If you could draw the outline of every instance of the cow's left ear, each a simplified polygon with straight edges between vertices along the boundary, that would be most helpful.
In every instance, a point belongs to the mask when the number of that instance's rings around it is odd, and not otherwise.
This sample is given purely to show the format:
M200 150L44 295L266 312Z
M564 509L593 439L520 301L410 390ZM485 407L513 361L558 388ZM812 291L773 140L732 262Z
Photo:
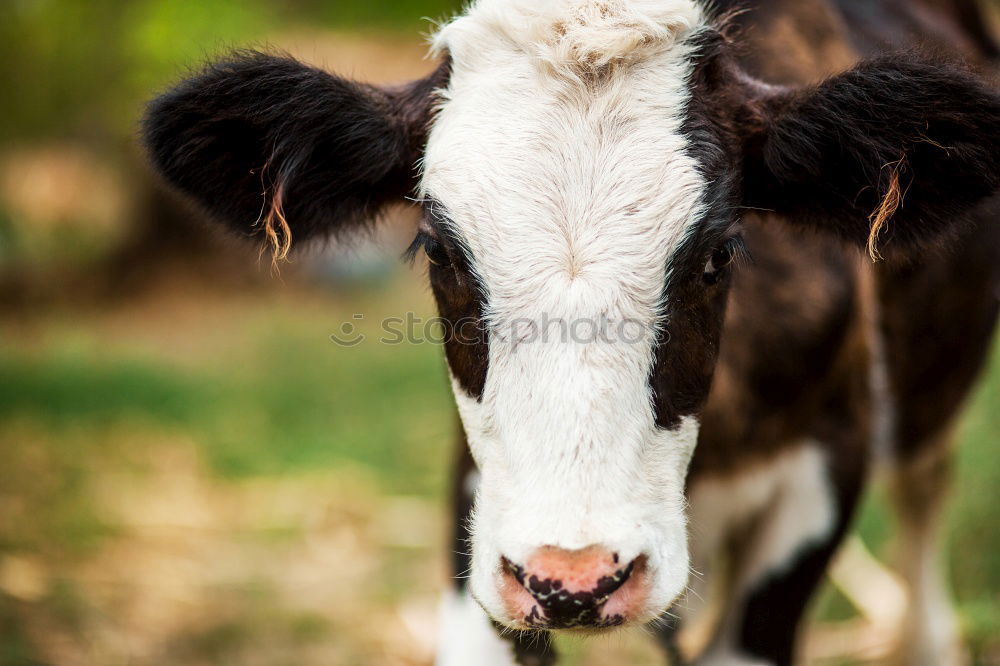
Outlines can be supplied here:
M880 248L907 249L924 245L956 231L970 209L1000 189L1000 94L983 81L958 67L893 55L865 62L812 88L794 90L759 87L751 104L755 128L744 137L743 205L785 213L791 222L831 231L858 245L866 246L875 258Z

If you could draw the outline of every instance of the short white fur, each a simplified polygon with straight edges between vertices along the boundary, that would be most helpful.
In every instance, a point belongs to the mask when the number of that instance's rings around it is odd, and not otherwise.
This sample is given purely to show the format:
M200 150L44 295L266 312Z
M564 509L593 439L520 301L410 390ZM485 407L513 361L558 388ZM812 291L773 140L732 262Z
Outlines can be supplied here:
M573 549L600 543L626 561L646 553L654 586L644 610L647 619L661 613L686 586L688 570L683 484L699 427L692 415L671 432L656 428L649 378L654 354L653 331L663 313L663 291L668 262L689 229L699 222L706 186L683 133L695 47L692 39L705 24L701 8L691 0L481 0L437 34L435 45L452 56L452 75L430 135L423 166L422 190L440 203L470 251L488 308L486 315L493 330L508 333L490 336L488 372L481 402L452 382L474 459L482 472L473 521L471 591L492 617L511 626L521 626L503 609L496 586L502 556L520 563L541 545ZM519 339L516 322L633 322L651 333L639 339L573 343L554 333L547 342Z

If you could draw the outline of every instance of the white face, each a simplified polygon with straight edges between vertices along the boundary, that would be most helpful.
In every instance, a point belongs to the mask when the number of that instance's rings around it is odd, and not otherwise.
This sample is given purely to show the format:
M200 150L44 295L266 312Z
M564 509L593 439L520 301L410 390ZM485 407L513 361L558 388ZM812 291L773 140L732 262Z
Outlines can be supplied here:
M684 481L699 429L695 416L685 416L675 429L657 428L649 382L671 256L699 220L706 186L682 134L692 62L691 36L703 21L697 5L687 0L547 2L484 0L440 32L437 44L452 56L452 77L430 136L424 163L423 189L446 213L452 233L464 242L482 293L490 332L487 371L480 401L454 381L455 395L473 455L481 472L472 533L471 592L493 618L516 628L526 626L502 595L502 562L524 563L543 546L575 551L597 545L629 562L642 555L648 585L626 619L641 622L659 614L685 589L688 573ZM598 74L582 63L607 63Z

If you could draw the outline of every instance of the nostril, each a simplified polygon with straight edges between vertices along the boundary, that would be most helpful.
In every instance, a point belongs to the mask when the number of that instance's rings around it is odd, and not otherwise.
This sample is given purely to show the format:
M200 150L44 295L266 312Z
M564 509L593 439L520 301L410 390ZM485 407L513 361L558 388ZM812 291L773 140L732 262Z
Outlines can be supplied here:
M609 575L604 576L599 579L594 589L594 596L605 599L624 585L630 578L635 568L638 558L629 563L624 569L620 569Z
M523 567L516 565L504 556L501 556L501 567L504 574L508 575L521 582L524 575Z
M553 592L559 592L564 586L562 580L557 578L548 578L542 579L536 574L529 572L522 566L514 563L505 557L501 557L503 572L514 579L536 599L543 599Z
M629 584L644 565L645 557L640 555L623 567L619 555L597 547L569 551L552 547L539 548L523 565L502 556L501 565L504 582L502 586L507 605L529 624L543 623L550 628L563 628L583 626L609 626L623 622L632 615L631 610L639 596L632 588L645 587L645 582Z

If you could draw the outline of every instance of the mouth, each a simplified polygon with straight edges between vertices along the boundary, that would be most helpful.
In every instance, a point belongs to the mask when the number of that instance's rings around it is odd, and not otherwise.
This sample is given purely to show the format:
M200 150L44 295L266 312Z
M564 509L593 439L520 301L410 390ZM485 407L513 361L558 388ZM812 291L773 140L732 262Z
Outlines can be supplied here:
M507 613L511 619L503 624L515 629L574 630L589 633L600 633L625 625L640 616L646 600L647 580L647 565L645 557L639 557L610 575L604 576L588 589L575 589L558 580L547 579L541 580L505 558L502 559L501 585Z

